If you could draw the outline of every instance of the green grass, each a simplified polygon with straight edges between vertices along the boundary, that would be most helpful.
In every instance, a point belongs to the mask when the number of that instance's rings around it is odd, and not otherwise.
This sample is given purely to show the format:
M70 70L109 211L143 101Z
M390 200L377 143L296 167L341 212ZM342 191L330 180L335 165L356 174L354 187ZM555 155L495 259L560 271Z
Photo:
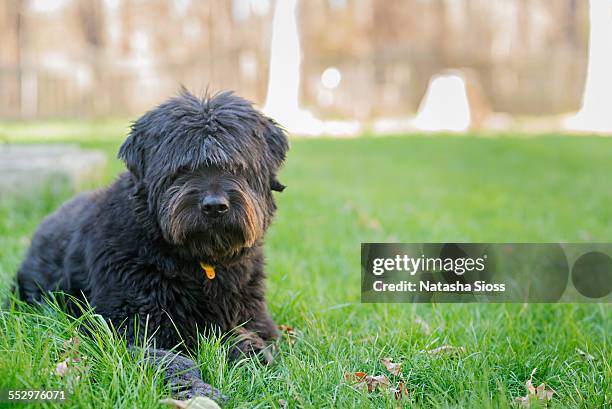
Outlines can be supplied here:
M581 137L497 138L408 136L341 140L295 140L280 180L289 186L278 198L279 212L267 239L269 306L277 323L293 326L297 334L296 343L280 340L277 361L267 368L253 361L227 363L225 346L216 339L203 339L197 355L205 379L230 397L229 407L279 407L280 398L291 407L508 407L514 398L525 394L524 383L534 366L538 368L533 383L546 382L555 392L551 407L611 407L611 310L610 305L363 305L359 303L360 242L478 241L507 242L610 241L612 237L612 192L610 186L612 139ZM66 355L64 344L81 324L54 310L5 311L0 318L0 388L74 388L74 395L61 407L114 408L154 407L166 391L155 379L156 370L143 368L106 326L89 315L82 319L94 326L94 337L81 340L83 374L79 382L70 382L47 373ZM0 294L5 294L38 222L68 197L67 193L3 199L0 205ZM110 163L105 179L110 182L123 167L114 158L120 139L111 132L125 127L81 127L82 135L62 137L60 126L48 135L29 136L29 131L13 124L2 129L7 141L66 140L108 152ZM410 393L410 401L396 402L392 396L355 390L343 379L346 372L386 373L379 358L390 357L402 364L402 378ZM467 352L458 356L431 356L422 351L444 345L464 346ZM578 355L577 348L595 356L591 362ZM427 322L431 330L428 334L419 322Z

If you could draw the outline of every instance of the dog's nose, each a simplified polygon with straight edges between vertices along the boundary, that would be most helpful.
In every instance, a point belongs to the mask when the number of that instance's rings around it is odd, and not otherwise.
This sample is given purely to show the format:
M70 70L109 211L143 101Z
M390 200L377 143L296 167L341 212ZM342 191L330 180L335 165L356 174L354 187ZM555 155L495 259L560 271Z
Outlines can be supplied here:
M220 216L228 212L229 208L229 204L228 200L224 196L218 195L206 195L203 199L201 203L201 208L204 214L215 217Z

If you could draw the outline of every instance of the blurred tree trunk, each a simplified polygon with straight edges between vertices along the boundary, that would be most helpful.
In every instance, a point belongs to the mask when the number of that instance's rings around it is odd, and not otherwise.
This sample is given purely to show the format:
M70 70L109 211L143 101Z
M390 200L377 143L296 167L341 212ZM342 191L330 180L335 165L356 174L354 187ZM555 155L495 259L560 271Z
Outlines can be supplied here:
M2 28L2 32L5 39L13 39L13 44L7 44L7 47L13 51L8 52L6 56L8 65L14 64L15 70L15 80L14 84L16 88L14 92L15 99L14 102L20 114L23 99L22 92L22 88L24 58L23 54L26 46L26 30L24 14L24 0L9 1L5 4L6 10L6 18L7 26Z
M434 4L434 10L436 29L433 42L434 56L433 66L434 72L440 71L442 69L449 68L450 57L449 52L450 48L448 43L452 41L449 33L447 17L447 9L446 0L436 0Z
M103 52L105 43L104 38L105 34L104 29L103 7L102 0L80 0L77 4L77 15L79 26L86 44L86 49L87 61L92 73L94 86L89 96L83 96L85 100L80 104L77 110L87 110L89 104L96 114L105 109L99 106L100 101L96 96L96 89L103 89L107 87L103 78L105 69L104 64ZM79 114L83 115L83 111Z

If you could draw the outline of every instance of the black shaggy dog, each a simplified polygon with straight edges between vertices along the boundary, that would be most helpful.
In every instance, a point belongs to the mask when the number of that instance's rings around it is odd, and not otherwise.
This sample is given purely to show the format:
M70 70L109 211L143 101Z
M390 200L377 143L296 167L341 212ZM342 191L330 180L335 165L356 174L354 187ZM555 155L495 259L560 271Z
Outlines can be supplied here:
M202 331L230 332L238 328L239 340L232 350L234 356L266 352L267 343L278 336L276 326L268 313L265 300L263 238L276 209L272 191L282 191L284 187L275 177L285 158L288 142L284 131L273 121L254 109L249 102L228 92L200 99L185 91L150 111L135 122L118 155L129 169L108 188L78 195L41 223L18 274L16 291L19 297L28 302L38 302L49 292L60 292L88 301L95 310L125 332L129 342L145 334L135 333L135 321L148 322L149 336L153 330L156 349L151 351L152 359L173 358L166 375L174 387L183 387L183 396L205 394L220 398L218 392L200 380L199 371L190 359L164 351L182 342L183 348L191 349Z

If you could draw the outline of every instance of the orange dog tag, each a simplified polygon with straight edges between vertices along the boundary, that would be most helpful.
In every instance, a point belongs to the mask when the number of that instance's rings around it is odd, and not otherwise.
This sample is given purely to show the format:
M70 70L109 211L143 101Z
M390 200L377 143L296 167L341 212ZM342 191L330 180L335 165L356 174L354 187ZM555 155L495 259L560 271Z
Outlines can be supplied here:
M216 275L214 266L209 265L204 263L201 261L199 263L201 267L204 271L208 279L214 279Z

